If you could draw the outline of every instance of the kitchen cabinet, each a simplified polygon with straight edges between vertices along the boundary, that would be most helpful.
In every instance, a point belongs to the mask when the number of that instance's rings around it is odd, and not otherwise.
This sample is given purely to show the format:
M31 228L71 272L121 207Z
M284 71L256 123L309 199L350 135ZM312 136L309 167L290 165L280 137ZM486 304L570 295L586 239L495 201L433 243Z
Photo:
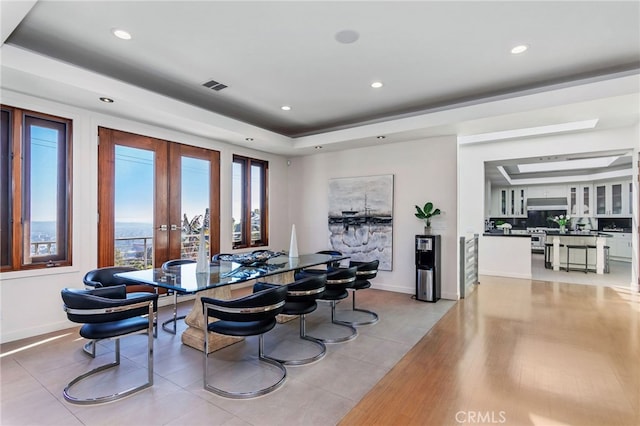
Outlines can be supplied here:
M594 183L595 201L595 216L617 217L630 217L632 213L632 185L630 181L615 181L617 182L599 183Z
M593 216L593 189L592 185L580 184L570 184L568 187L568 192L567 196L569 204L569 216Z
M631 239L632 235L631 233L610 233L611 237L607 239L607 244L610 248L609 249L609 255L612 260L631 261L632 253L632 243Z
M528 198L554 198L565 197L567 192L567 185L554 184L552 185L536 185L528 186L526 190Z
M527 191L525 187L499 187L492 190L492 201L491 216L498 217L526 217L527 213L526 208Z

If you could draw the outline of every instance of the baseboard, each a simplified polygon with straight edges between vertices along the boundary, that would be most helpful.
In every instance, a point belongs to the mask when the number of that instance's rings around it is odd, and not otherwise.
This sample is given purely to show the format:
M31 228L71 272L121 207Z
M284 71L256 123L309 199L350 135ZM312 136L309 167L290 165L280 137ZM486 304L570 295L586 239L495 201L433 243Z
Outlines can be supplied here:
M416 293L415 287L411 288L396 286L385 284L372 283L372 287L371 288L385 291L389 291L404 294L415 295ZM453 300L454 301L459 300L459 295L456 293L441 292L441 299Z
M489 271L483 270L478 272L478 275L485 275L501 277L515 278L526 279L532 279L532 273L526 274L510 273L506 273L502 271Z
M60 322L46 324L28 329L23 329L12 332L2 334L0 342L2 344L46 334L56 332L74 327L75 324L67 320L59 321Z

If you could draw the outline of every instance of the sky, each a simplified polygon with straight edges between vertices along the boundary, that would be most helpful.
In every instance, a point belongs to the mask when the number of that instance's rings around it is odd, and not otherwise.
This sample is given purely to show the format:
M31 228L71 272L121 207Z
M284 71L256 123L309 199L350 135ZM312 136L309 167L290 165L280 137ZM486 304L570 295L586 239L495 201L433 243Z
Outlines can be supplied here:
M115 187L116 222L134 222L153 223L154 174L154 152L146 150L116 145ZM57 131L33 125L32 132L32 164L31 189L32 221L54 221L56 208L57 156ZM187 157L182 157L182 182L181 186L183 211L190 220L196 215L204 215L209 202L209 161ZM240 197L234 197L232 204L232 217L238 219L240 215ZM236 194L239 180L239 172L234 166L232 180ZM252 199L253 206L260 206L259 194L255 190ZM260 181L253 180L254 184Z
M32 125L31 130L31 200L31 221L56 221L57 200L56 198L57 192L57 149L58 131L54 129L50 129Z

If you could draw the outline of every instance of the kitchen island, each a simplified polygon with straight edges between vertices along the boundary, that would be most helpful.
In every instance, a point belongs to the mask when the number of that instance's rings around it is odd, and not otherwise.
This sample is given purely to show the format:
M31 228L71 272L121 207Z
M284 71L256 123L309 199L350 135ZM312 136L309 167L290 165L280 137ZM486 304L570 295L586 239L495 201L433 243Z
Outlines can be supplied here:
M498 232L485 232L480 238L479 242L478 263L478 274L485 275L530 279L532 278L531 254L531 236L524 230L520 231L512 230L506 234L502 231Z
M603 274L605 269L605 248L607 239L612 236L609 234L598 232L570 231L565 233L553 232L547 232L546 235L547 244L551 243L552 247L551 264L554 271L559 271L561 268L566 270L570 268L568 262L572 265L576 265L585 264L585 272L595 272L598 274ZM567 260L567 245L588 247L584 249L573 249Z

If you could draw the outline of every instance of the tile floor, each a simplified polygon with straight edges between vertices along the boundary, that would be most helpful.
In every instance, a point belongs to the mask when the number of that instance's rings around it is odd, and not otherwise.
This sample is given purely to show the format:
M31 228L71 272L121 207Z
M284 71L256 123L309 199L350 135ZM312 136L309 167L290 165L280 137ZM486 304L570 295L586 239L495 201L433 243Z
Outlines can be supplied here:
M112 356L112 342L100 345L97 358L93 360L81 352L83 342L74 328L23 341L4 344L0 360L1 386L0 423L5 426L22 425L109 425L123 424L144 425L332 425L337 423L426 333L453 305L453 301L441 300L434 304L415 301L408 295L371 289L358 292L358 306L371 309L381 315L378 324L360 327L358 337L350 342L328 346L326 357L315 364L288 368L287 380L283 387L271 394L251 400L228 400L202 389L203 353L181 344L180 337L161 331L154 343L154 386L123 400L95 406L80 406L67 403L62 396L63 387L73 378ZM118 371L107 373L95 384L103 389L124 386L129 382L144 379L146 356L146 336L132 336L122 341L122 363ZM257 359L257 338L252 338L210 355L209 361L213 367L213 376L230 384L241 381L237 375L228 376L229 362L242 355L250 365ZM276 343L298 334L298 320L276 326L266 337L265 351L282 350ZM326 303L321 303L318 310L308 316L308 334L330 333L329 329L321 326L329 317L330 309ZM167 307L160 310L160 321L170 316ZM186 314L193 302L183 302L180 308ZM339 304L339 312L350 308L350 301Z

